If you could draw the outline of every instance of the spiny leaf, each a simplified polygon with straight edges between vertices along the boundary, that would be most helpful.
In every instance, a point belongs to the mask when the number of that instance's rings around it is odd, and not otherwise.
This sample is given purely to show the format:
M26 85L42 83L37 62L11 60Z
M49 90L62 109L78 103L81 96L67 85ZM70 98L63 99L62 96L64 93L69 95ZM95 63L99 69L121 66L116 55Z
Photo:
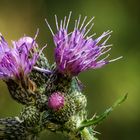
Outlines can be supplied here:
M79 129L80 130L81 130L85 127L87 127L93 125L95 126L96 125L102 122L112 111L127 99L128 94L125 94L124 96L120 98L109 108L103 113L99 116L97 116L91 119L83 121L80 126Z

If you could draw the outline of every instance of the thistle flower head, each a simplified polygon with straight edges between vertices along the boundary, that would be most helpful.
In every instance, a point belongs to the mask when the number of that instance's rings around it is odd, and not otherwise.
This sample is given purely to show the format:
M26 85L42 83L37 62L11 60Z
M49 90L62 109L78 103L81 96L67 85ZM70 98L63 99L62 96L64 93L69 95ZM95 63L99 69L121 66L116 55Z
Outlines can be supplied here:
M109 55L108 53L106 57L99 59L103 54L105 54L110 51L111 48L108 48L113 45L106 45L107 40L110 38L110 35L112 31L108 31L104 32L101 36L95 39L91 38L96 34L93 34L89 36L87 36L94 24L92 22L94 18L94 17L85 24L87 17L84 18L82 22L81 21L81 15L80 15L78 20L75 21L75 25L73 31L69 33L68 31L68 27L71 15L71 11L68 18L68 20L65 16L63 21L61 19L60 26L58 25L57 16L55 16L57 31L55 35L46 19L46 22L51 31L54 38L54 42L56 46L55 51L55 58L57 65L58 71L63 74L74 76L78 75L80 72L85 71L89 69L96 69L101 67L109 63L110 62L117 60L115 59L113 60L106 60ZM105 41L100 41L104 38L107 38L103 40ZM120 58L116 58L119 59L122 57L118 57Z
M36 62L39 55L38 51L37 50L38 46L33 38L29 37L26 36L21 38L17 41L12 41L13 47L9 47L8 43L7 43L2 35L0 35L0 78L3 79L20 79L20 78L25 76L29 73L30 73L33 67Z
M48 102L48 107L54 111L56 111L63 107L64 105L64 101L65 101L64 97L61 93L57 92L54 93L49 97Z

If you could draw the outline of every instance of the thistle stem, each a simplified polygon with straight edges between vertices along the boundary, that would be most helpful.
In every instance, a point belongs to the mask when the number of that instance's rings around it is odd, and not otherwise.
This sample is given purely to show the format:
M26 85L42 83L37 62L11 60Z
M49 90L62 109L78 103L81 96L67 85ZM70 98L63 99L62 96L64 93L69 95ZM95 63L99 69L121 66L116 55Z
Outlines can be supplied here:
M86 127L82 130L81 131L81 136L83 139L84 140L97 140L89 131Z

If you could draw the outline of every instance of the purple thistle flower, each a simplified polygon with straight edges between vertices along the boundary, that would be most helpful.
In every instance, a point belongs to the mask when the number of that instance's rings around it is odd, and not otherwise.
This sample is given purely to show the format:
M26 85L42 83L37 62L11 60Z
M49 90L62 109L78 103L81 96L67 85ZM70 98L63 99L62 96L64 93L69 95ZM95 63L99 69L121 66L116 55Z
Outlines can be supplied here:
M9 47L8 43L7 43L2 35L0 35L0 78L3 79L19 79L26 76L27 74L31 72L32 69L36 62L39 55L38 46L34 39L30 37L28 37L26 36L21 38L17 41L12 41L13 47Z
M56 14L55 16L57 31L55 35L51 28L47 20L46 21L47 24L54 38L54 42L56 46L55 51L55 59L57 66L59 72L66 75L75 76L79 74L80 72L85 71L91 69L96 69L101 67L109 63L117 60L123 57L121 57L111 60L106 60L109 56L109 54L105 57L99 60L99 57L105 54L111 50L110 46L113 46L111 45L106 45L107 40L110 38L111 31L104 32L101 36L95 39L91 38L96 34L93 34L89 36L87 36L94 24L92 22L94 18L95 17L92 18L85 24L87 17L85 17L80 26L81 16L82 15L80 15L78 20L75 20L75 26L73 31L69 33L68 32L68 27L71 15L71 11L68 18L64 17L64 20L61 20L60 25L60 27L59 27ZM103 38L104 38L106 37L102 43L100 43ZM91 26L88 28L89 24Z
M64 101L65 101L64 97L61 93L57 92L53 93L52 93L48 100L48 107L54 111L57 111L64 106Z

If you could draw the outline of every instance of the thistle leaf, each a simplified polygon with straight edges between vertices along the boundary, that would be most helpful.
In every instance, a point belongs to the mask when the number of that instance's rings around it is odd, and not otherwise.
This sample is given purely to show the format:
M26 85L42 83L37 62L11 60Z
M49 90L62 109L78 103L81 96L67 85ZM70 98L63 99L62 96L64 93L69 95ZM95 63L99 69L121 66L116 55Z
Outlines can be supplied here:
M103 113L101 115L91 118L93 119L86 120L82 122L79 128L81 130L85 127L87 127L93 125L93 126L97 125L103 121L112 111L127 99L128 94L125 94L125 95L121 97L109 108Z

